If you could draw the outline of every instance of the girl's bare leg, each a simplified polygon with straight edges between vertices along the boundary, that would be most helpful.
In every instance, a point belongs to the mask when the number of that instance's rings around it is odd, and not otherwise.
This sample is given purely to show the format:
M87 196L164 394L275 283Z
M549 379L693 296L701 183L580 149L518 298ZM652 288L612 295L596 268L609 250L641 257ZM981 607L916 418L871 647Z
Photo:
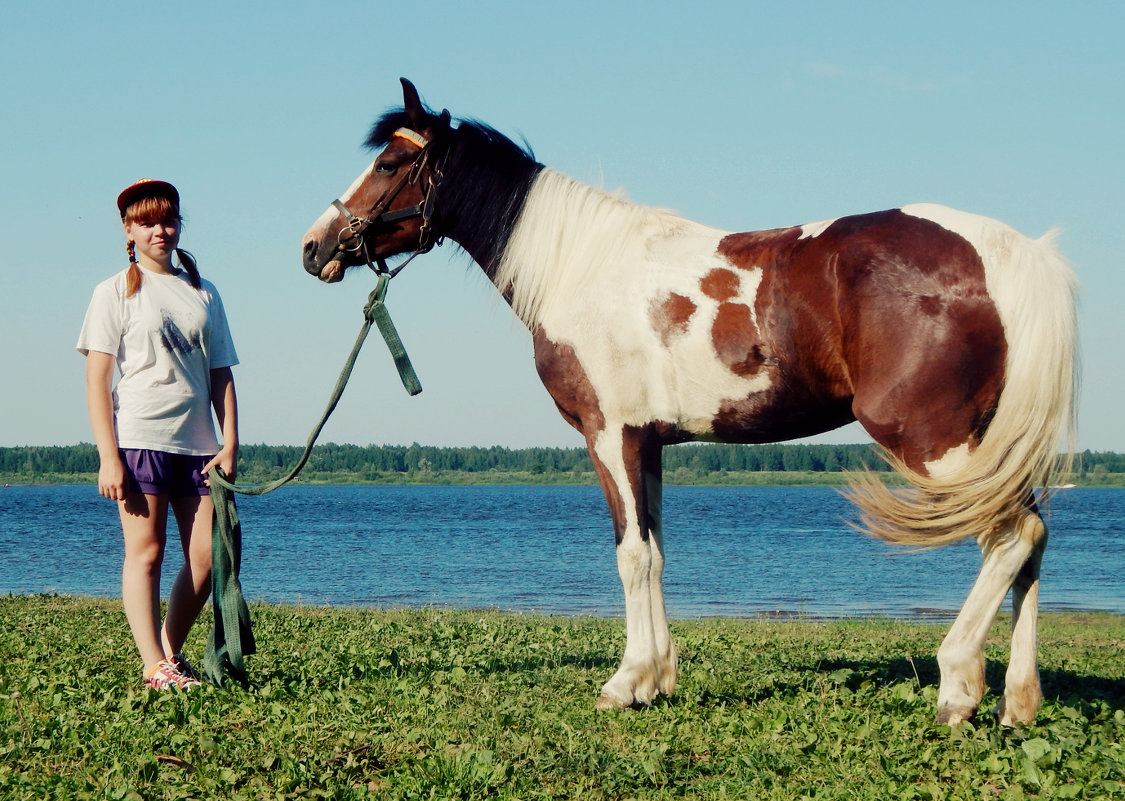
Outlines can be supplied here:
M125 613L133 636L143 661L145 674L150 673L165 656L159 634L159 598L161 567L164 552L168 504L167 496L129 493L124 501L119 501L119 510L124 538L124 562L122 572L122 596Z
M180 652L191 628L205 604L211 590L212 530L213 505L209 496L190 496L171 500L171 505L177 521L184 558L184 563L172 586L167 612L161 635L163 655L170 656Z

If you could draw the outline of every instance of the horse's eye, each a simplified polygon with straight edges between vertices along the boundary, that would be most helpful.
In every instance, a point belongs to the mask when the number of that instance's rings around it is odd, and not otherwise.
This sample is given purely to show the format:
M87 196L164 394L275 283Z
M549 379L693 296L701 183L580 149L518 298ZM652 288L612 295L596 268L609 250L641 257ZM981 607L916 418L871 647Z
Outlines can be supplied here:
M387 174L394 173L398 169L396 165L390 162L380 162L375 164L374 172L378 174Z

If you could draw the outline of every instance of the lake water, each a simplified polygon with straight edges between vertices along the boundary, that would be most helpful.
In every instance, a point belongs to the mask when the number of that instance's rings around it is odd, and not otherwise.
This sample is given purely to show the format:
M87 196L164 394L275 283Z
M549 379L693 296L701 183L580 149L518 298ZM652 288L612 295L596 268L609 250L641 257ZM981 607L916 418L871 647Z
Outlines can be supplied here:
M242 583L247 600L333 606L490 608L561 615L624 615L608 513L597 487L292 486L260 498L238 497L243 533ZM972 541L919 554L895 550L846 526L852 507L831 488L674 487L665 488L665 596L671 618L762 615L869 616L946 619L959 608L979 568L979 553ZM50 593L119 598L122 543L115 505L99 497L94 486L21 486L0 488L0 595ZM1040 605L1047 610L1125 610L1125 489L1076 489L1060 492L1052 504L1050 545L1044 562ZM165 567L164 594L179 563L178 548L170 544Z

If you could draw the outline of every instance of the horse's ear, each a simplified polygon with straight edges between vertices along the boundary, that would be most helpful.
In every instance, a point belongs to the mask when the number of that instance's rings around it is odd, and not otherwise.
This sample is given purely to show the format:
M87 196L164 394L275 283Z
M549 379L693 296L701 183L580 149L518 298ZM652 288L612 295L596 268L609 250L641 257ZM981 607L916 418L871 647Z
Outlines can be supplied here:
M413 83L403 77L399 79L403 88L404 108L415 127L420 129L424 127L423 122L426 119L427 115L423 107L418 93Z

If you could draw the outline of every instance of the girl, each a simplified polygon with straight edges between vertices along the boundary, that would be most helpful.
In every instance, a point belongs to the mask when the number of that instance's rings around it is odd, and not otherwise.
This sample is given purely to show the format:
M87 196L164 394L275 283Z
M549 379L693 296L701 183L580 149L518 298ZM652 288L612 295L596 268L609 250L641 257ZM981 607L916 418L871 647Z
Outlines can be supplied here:
M146 687L188 689L199 684L199 676L179 653L210 592L212 507L205 475L215 465L234 476L238 444L236 400L231 366L238 363L223 307L214 285L199 276L193 256L177 248L181 225L178 190L167 182L144 179L124 189L116 199L126 234L129 267L99 284L93 292L76 348L86 357L86 395L99 458L98 493L117 502L126 546L121 584L124 610L143 662ZM159 621L161 573L169 508L175 517L185 562L173 584L163 624ZM214 408L222 434L221 448L216 438L210 407ZM112 387L115 366L120 377Z

